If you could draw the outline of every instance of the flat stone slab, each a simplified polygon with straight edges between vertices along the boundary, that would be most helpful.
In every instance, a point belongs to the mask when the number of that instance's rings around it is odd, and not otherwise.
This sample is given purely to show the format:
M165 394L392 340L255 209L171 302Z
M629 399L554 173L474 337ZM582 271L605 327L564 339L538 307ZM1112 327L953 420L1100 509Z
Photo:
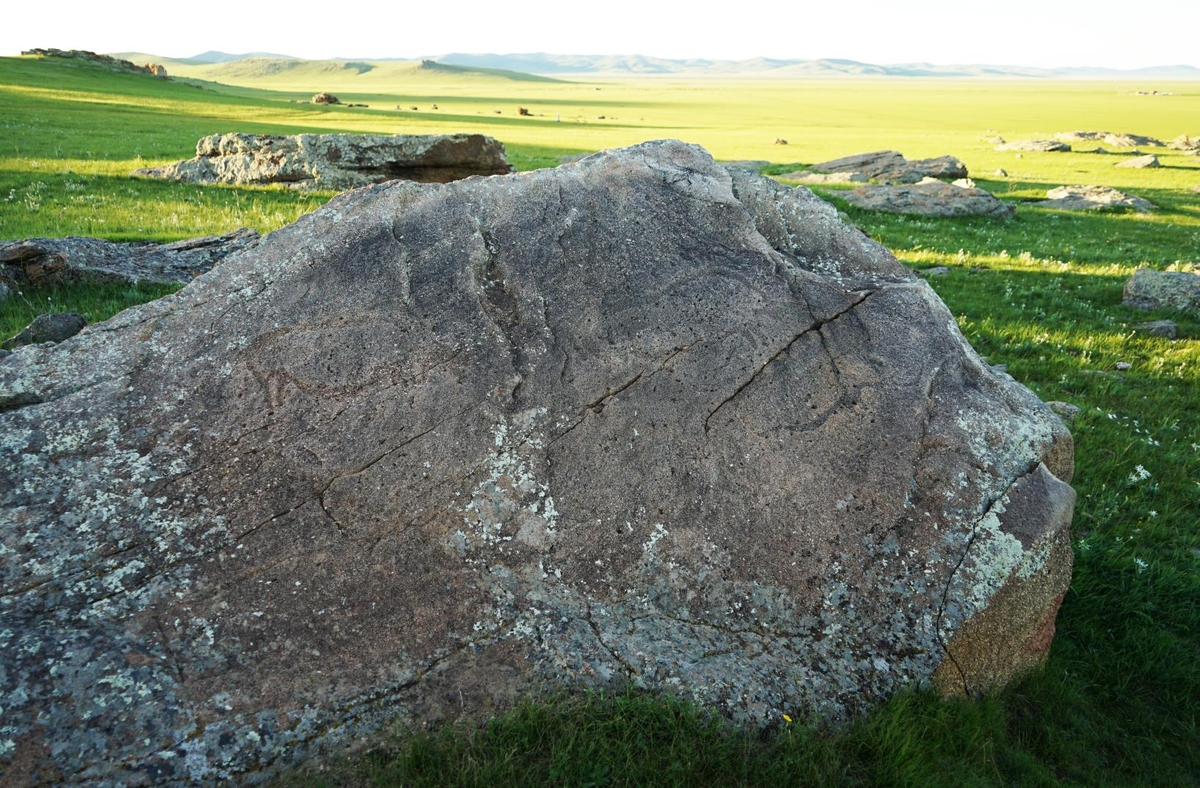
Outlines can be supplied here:
M927 177L950 179L965 178L968 174L967 168L961 160L949 155L929 159L908 160L897 151L878 151L853 155L812 165L811 171L815 173L857 175L883 183L916 183Z
M1036 139L1007 142L995 147L996 151L1043 152L1068 152L1072 150L1071 145L1057 140Z
M1143 198L1128 194L1107 186L1085 185L1063 186L1047 191L1047 200L1033 203L1034 206L1064 210L1087 210L1130 209L1140 212L1149 212L1155 207L1151 202Z
M242 185L281 184L297 188L344 190L395 179L442 183L477 175L492 175L512 172L503 144L492 138L477 134L431 135L364 135L346 134L278 136L243 134L212 135L198 140L195 158L169 165L134 170L134 175L195 183Z
M86 281L117 281L185 284L232 254L252 248L259 242L258 232L243 228L229 233L162 244L150 242L113 242L93 237L36 238L0 243L0 282L46 286Z
M893 186L883 185L865 186L837 195L855 206L884 212L945 217L977 215L1005 218L1014 215L1014 208L983 189L933 181L910 185Z

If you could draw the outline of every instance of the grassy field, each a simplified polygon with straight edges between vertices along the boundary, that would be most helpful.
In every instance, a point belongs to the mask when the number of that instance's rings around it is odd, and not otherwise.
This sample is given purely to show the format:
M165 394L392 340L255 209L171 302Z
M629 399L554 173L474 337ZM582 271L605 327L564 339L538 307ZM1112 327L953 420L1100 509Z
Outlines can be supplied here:
M70 61L4 58L0 64L0 239L87 233L113 239L171 240L248 226L266 232L286 224L332 196L273 188L200 187L130 178L131 169L191 157L197 137L212 133L329 131L411 133L481 131L503 140L519 169L553 165L563 155L669 136L705 145L718 159L764 159L775 174L840 155L891 147L913 158L951 153L966 161L979 184L1018 207L1014 220L900 218L853 209L825 192L853 221L915 268L947 266L950 273L930 279L976 348L1048 400L1067 400L1083 409L1072 425L1077 450L1076 569L1046 669L996 697L968 704L905 694L850 729L831 731L799 722L764 736L729 731L697 709L635 695L565 699L524 707L482 729L395 735L371 756L288 778L296 784L489 785L1200 785L1200 322L1194 314L1133 311L1120 305L1122 284L1138 265L1162 269L1200 259L1200 158L1160 149L1161 169L1115 169L1116 155L997 153L989 140L997 134L1011 140L1076 129L1139 133L1169 139L1185 133L1200 137L1200 85L892 80L540 81L426 68L410 63L277 70L167 65L175 75L220 76L228 85L172 82L112 73ZM40 311L78 308L94 321L163 290L109 286L22 292L0 305L0 335L9 336ZM1108 184L1148 198L1160 208L1153 214L1075 215L1030 206L1054 185ZM1181 337L1173 342L1139 333L1135 324L1158 317L1177 321ZM371 107L359 110L297 103L321 89ZM1170 96L1138 95L1138 89L1169 90Z

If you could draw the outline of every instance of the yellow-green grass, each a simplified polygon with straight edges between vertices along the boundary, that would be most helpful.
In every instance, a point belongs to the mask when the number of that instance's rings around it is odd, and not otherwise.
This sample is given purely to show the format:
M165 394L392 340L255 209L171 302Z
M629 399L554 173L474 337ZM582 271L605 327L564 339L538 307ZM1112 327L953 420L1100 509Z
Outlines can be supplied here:
M700 709L624 696L526 707L482 730L452 729L434 737L405 733L377 756L343 765L344 772L390 784L1075 785L1200 785L1200 338L1197 316L1163 309L1145 313L1121 306L1121 285L1139 264L1161 269L1200 259L1200 159L1156 148L1164 167L1145 171L1114 168L1117 155L995 152L991 136L1018 139L1077 129L1138 133L1166 139L1200 132L1200 83L1159 84L1017 81L851 79L811 81L633 79L541 82L385 63L362 73L319 67L237 77L241 84L195 87L63 61L0 58L0 239L76 233L167 240L249 226L268 232L321 204L331 195L272 188L204 187L129 178L132 168L190 157L197 137L218 132L296 133L301 131L415 133L478 131L501 139L519 168L553 165L559 156L668 136L703 144L720 159L760 159L776 174L836 156L889 147L914 158L950 153L964 159L979 184L1018 206L1016 219L933 219L884 215L856 209L823 191L854 222L916 269L945 265L950 273L930 279L976 348L1045 398L1070 401L1083 409L1072 426L1077 450L1076 569L1046 670L982 704L943 703L923 695L902 695L850 730L829 732L801 724L757 738L713 724ZM0 333L11 334L39 311L77 308L95 320L158 292L113 286L22 292L0 306ZM1111 184L1157 203L1155 213L1075 214L1032 207L1052 186L1079 183ZM322 89L371 106L360 110L299 103ZM1180 339L1149 337L1134 327L1152 318L1174 319ZM1168 90L1172 96L1136 95L1141 88Z

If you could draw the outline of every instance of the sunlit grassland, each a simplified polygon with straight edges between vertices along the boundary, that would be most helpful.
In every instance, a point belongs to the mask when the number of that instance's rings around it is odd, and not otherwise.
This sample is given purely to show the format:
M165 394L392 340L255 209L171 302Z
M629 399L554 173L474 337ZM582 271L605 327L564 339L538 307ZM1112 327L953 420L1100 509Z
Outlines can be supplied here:
M1150 171L1115 168L1122 157L1088 152L1015 154L993 151L996 134L1012 140L1077 129L1136 133L1159 137L1200 136L1200 83L1152 84L1081 82L845 79L813 81L628 79L531 81L420 70L411 65L234 76L237 85L190 85L108 72L65 61L0 58L0 239L73 234L170 240L249 226L267 233L316 208L332 195L273 188L204 187L130 178L132 169L191 157L198 137L217 132L488 133L504 142L519 169L556 165L559 156L668 136L702 144L720 159L765 160L775 175L832 157L887 148L915 158L951 153L966 162L978 184L1018 207L1014 220L906 218L858 210L821 191L855 223L917 270L945 265L950 272L929 278L976 349L1047 400L1065 400L1083 409L1071 427L1076 443L1075 574L1046 669L1001 695L976 703L943 703L922 694L901 696L861 723L837 732L797 723L764 736L731 732L694 709L628 695L529 706L484 728L398 736L372 757L342 764L338 779L379 780L377 784L744 785L1199 785L1200 774L1200 320L1172 310L1143 312L1121 306L1121 286L1139 265L1163 269L1200 260L1200 157L1154 148L1164 166ZM0 334L9 335L41 311L81 309L93 320L166 291L113 285L20 293L0 306ZM1106 184L1143 196L1160 207L1151 213L1072 214L1031 206L1055 185ZM1178 340L1148 336L1135 326L1156 317L1178 322ZM323 107L299 102L321 89L370 108ZM1176 95L1136 95L1153 87Z

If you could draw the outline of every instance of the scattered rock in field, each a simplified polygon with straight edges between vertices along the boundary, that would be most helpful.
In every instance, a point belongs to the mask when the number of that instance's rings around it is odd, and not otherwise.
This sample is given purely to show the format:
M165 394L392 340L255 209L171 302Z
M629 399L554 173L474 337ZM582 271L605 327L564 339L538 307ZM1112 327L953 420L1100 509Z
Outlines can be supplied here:
M1156 155L1150 154L1148 155L1140 156L1117 163L1113 166L1125 168L1135 168L1139 169L1146 168L1156 168L1161 166Z
M1135 325L1134 328L1145 333L1156 336L1172 339L1176 338L1178 330L1177 324L1169 320L1157 320Z
M1004 178L1008 177L1007 171L1001 168L995 171L994 174L997 177Z
M878 151L849 156L812 165L811 171L817 173L840 174L859 174L882 183L915 183L926 177L950 179L968 177L967 167L960 160L948 155L930 159L907 160L897 151Z
M1139 267L1125 284L1123 294L1123 305L1136 308L1159 308L1166 307L1188 311L1200 311L1200 275L1193 271L1160 271Z
M972 189L976 188L976 184L974 180L969 178L960 178L952 182L952 185L962 188Z
M87 324L81 315L74 313L49 313L38 316L19 333L0 344L0 348L8 350L24 345L44 343L57 343L69 338L80 332Z
M1126 208L1141 212L1148 212L1154 209L1154 205L1143 198L1121 192L1111 187L1090 185L1077 185L1075 186L1062 186L1048 191L1047 200L1033 203L1034 206L1066 210L1097 210Z
M1132 364L1128 362L1115 362L1114 368L1119 371L1126 371L1132 368Z
M1055 138L1062 141L1071 142L1094 140L1098 140L1115 147L1136 147L1142 145L1146 146L1163 147L1165 143L1155 138L1141 135L1121 133L1116 133L1105 131L1073 131L1054 134Z
M117 281L167 283L186 283L232 254L251 248L259 242L258 233L243 228L229 233L164 244L148 242L117 243L91 237L38 238L0 243L0 281L41 286L87 281Z
M317 104L341 104L340 99L335 95L325 92L321 92L316 94L312 97L311 102Z
M784 711L834 720L862 715L901 688L930 683L951 694L999 687L1043 660L1071 571L1072 445L1062 422L1027 389L982 364L933 290L809 191L716 165L700 148L666 140L602 153L570 167L432 186L400 181L344 194L169 297L130 309L60 345L29 348L0 363L0 511L6 512L2 573L5 638L21 647L0 649L6 749L0 762L63 784L228 784L254 780L368 736L381 724L486 719L536 689L639 686L680 696L744 725L772 725Z
M820 173L809 170L798 170L793 172L778 176L779 178L800 183L818 184L839 183L867 183L870 179L861 172Z
M947 275L951 270L945 266L936 266L929 268L915 271L917 275L924 278Z
M1167 148L1187 152L1200 150L1200 137L1193 137L1185 134L1177 137L1167 144Z
M1082 411L1080 407L1073 404L1061 401L1047 401L1046 405L1064 420L1069 423L1074 421L1075 419Z
M239 185L280 183L299 188L343 190L395 179L443 183L475 175L492 175L512 172L503 144L492 138L476 134L437 135L360 135L348 134L277 136L242 134L224 134L202 138L197 144L197 157L166 166L135 170L133 174L194 183L219 183Z
M777 138L774 144L779 145L787 145L789 144L787 139L779 138Z
M1054 140L1034 139L1011 142L997 146L994 150L1001 151L1046 152L1071 152L1071 146L1063 142Z
M874 185L860 187L850 191L839 193L839 197L858 207L887 212L944 217L974 215L1009 217L1015 213L1013 207L999 200L983 189L962 187L935 180L909 185Z

